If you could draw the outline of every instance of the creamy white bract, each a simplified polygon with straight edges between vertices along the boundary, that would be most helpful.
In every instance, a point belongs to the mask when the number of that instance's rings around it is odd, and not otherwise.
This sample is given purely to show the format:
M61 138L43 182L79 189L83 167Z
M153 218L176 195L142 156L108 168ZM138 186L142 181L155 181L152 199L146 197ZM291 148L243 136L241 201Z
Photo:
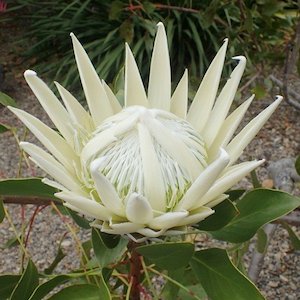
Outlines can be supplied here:
M252 96L229 115L229 110L247 61L244 56L234 57L239 62L217 97L227 44L226 40L209 67L188 111L188 75L186 70L171 96L171 74L166 34L163 24L159 23L152 56L147 95L144 87L133 54L126 44L125 73L125 104L123 109L107 84L100 80L86 53L75 36L71 34L77 64L89 110L85 110L81 105L66 89L56 83L64 106L34 71L25 71L26 80L59 132L52 129L44 124L35 117L19 109L10 108L43 144L48 151L28 142L20 142L21 146L35 163L53 178L42 181L61 190L55 195L64 201L65 206L94 219L92 225L107 233L126 235L134 239L154 238L165 235L185 233L188 225L195 224L214 213L212 208L228 197L223 193L264 161L252 161L235 164L244 149L271 115L281 100L281 96L250 122L233 138L234 134L253 98Z

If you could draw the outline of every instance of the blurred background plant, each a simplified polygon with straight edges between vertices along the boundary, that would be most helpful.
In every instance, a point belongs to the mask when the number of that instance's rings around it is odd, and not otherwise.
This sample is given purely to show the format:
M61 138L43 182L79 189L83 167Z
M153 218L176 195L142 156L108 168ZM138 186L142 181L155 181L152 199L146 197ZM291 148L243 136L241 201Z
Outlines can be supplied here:
M71 40L67 38L70 32L74 32L84 46L97 69L98 75L109 83L118 83L124 60L124 41L133 46L133 50L144 81L147 82L146 75L148 71L156 24L159 20L165 24L168 36L174 83L178 82L185 68L189 68L189 75L199 81L207 67L209 62L226 37L230 39L228 55L228 59L236 55L245 55L248 59L248 66L246 79L265 72L276 64L283 63L288 43L292 38L296 24L297 12L299 8L297 1L287 0L283 1L275 0L229 1L225 0L177 1L128 1L120 0L112 1L94 0L78 1L19 0L11 2L6 12L12 16L9 20L2 18L6 22L15 22L17 14L18 20L26 30L21 40L16 41L22 48L23 58L28 60L43 77L57 80L75 92L80 90L78 74L75 64L71 44ZM264 86L271 82L255 85L253 92L257 94L258 98L264 94ZM232 67L232 63L227 64L227 75ZM120 85L114 84L115 91L121 89ZM116 79L114 74L119 74Z

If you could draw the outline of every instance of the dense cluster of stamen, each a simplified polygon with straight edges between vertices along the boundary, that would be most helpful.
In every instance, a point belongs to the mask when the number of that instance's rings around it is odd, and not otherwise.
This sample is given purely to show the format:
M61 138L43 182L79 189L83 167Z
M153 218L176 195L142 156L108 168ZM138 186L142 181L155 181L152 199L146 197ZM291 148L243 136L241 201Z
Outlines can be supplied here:
M94 131L94 138L99 134L105 134L105 131L113 131L116 126L130 115L135 116L134 121L127 129L119 135L117 131L115 134L116 140L96 153L89 162L90 163L96 159L103 158L99 172L106 176L115 187L121 199L123 199L129 194L135 192L142 195L145 195L144 187L145 183L143 168L141 144L138 127L142 123L146 128L150 134L162 175L162 179L165 187L166 195L166 205L170 211L181 198L184 193L194 180L189 170L179 161L172 155L172 151L166 148L161 139L168 139L168 135L162 137L161 132L154 130L155 126L151 126L153 122L158 122L158 128L160 125L162 130L167 130L169 135L176 137L177 141L181 140L184 145L189 149L189 155L195 158L199 162L198 171L198 176L207 166L207 157L204 143L201 137L192 127L188 122L169 113L155 109L148 109L140 107L131 108L122 110L123 111L106 121Z

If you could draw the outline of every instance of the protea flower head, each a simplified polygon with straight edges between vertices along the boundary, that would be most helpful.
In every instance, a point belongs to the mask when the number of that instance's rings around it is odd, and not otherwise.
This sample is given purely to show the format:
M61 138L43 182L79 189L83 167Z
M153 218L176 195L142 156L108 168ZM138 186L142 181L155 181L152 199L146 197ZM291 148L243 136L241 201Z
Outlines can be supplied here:
M49 152L29 142L20 142L21 146L35 163L53 178L42 181L61 190L55 195L64 201L65 205L73 210L95 219L92 224L107 233L126 235L132 238L153 238L163 235L184 233L188 225L195 224L214 213L212 208L227 197L224 193L248 173L261 164L262 160L235 164L244 149L257 133L281 101L281 96L251 121L234 137L233 136L253 98L252 96L229 115L229 110L247 61L243 56L233 57L239 62L217 97L217 94L228 41L226 40L213 60L202 81L189 109L188 108L188 75L186 70L172 96L171 87L170 64L166 34L163 24L159 23L154 45L151 63L148 89L146 94L133 54L126 44L125 71L125 106L121 106L113 93L105 82L100 80L85 51L75 36L71 34L77 64L89 111L85 110L77 100L64 88L56 82L64 106L34 71L25 71L25 77L27 82L59 132L48 127L37 118L19 109L10 108L43 144Z

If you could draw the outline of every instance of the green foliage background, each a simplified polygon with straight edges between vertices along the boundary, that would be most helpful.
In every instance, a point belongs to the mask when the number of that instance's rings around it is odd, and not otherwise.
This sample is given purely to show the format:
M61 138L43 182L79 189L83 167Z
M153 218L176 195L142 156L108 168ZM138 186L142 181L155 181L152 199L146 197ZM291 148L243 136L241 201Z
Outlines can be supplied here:
M293 27L298 8L297 1L260 0L244 1L210 0L192 1L136 1L117 0L112 2L100 0L73 1L17 0L10 8L12 15L16 14L26 28L25 36L20 42L24 47L23 54L25 58L37 57L33 67L43 75L48 74L52 82L54 78L73 90L78 88L78 77L73 55L69 33L74 32L87 51L101 78L111 83L122 68L124 60L124 41L131 45L141 71L144 82L147 82L147 76L157 21L162 21L166 28L169 44L173 75L172 80L177 83L185 68L189 68L190 77L202 77L210 61L221 45L224 38L228 37L230 41L229 45L228 58L237 55L245 55L248 59L248 69L254 66L261 68L283 60L285 53L286 44L293 32ZM232 66L228 62L227 75Z

